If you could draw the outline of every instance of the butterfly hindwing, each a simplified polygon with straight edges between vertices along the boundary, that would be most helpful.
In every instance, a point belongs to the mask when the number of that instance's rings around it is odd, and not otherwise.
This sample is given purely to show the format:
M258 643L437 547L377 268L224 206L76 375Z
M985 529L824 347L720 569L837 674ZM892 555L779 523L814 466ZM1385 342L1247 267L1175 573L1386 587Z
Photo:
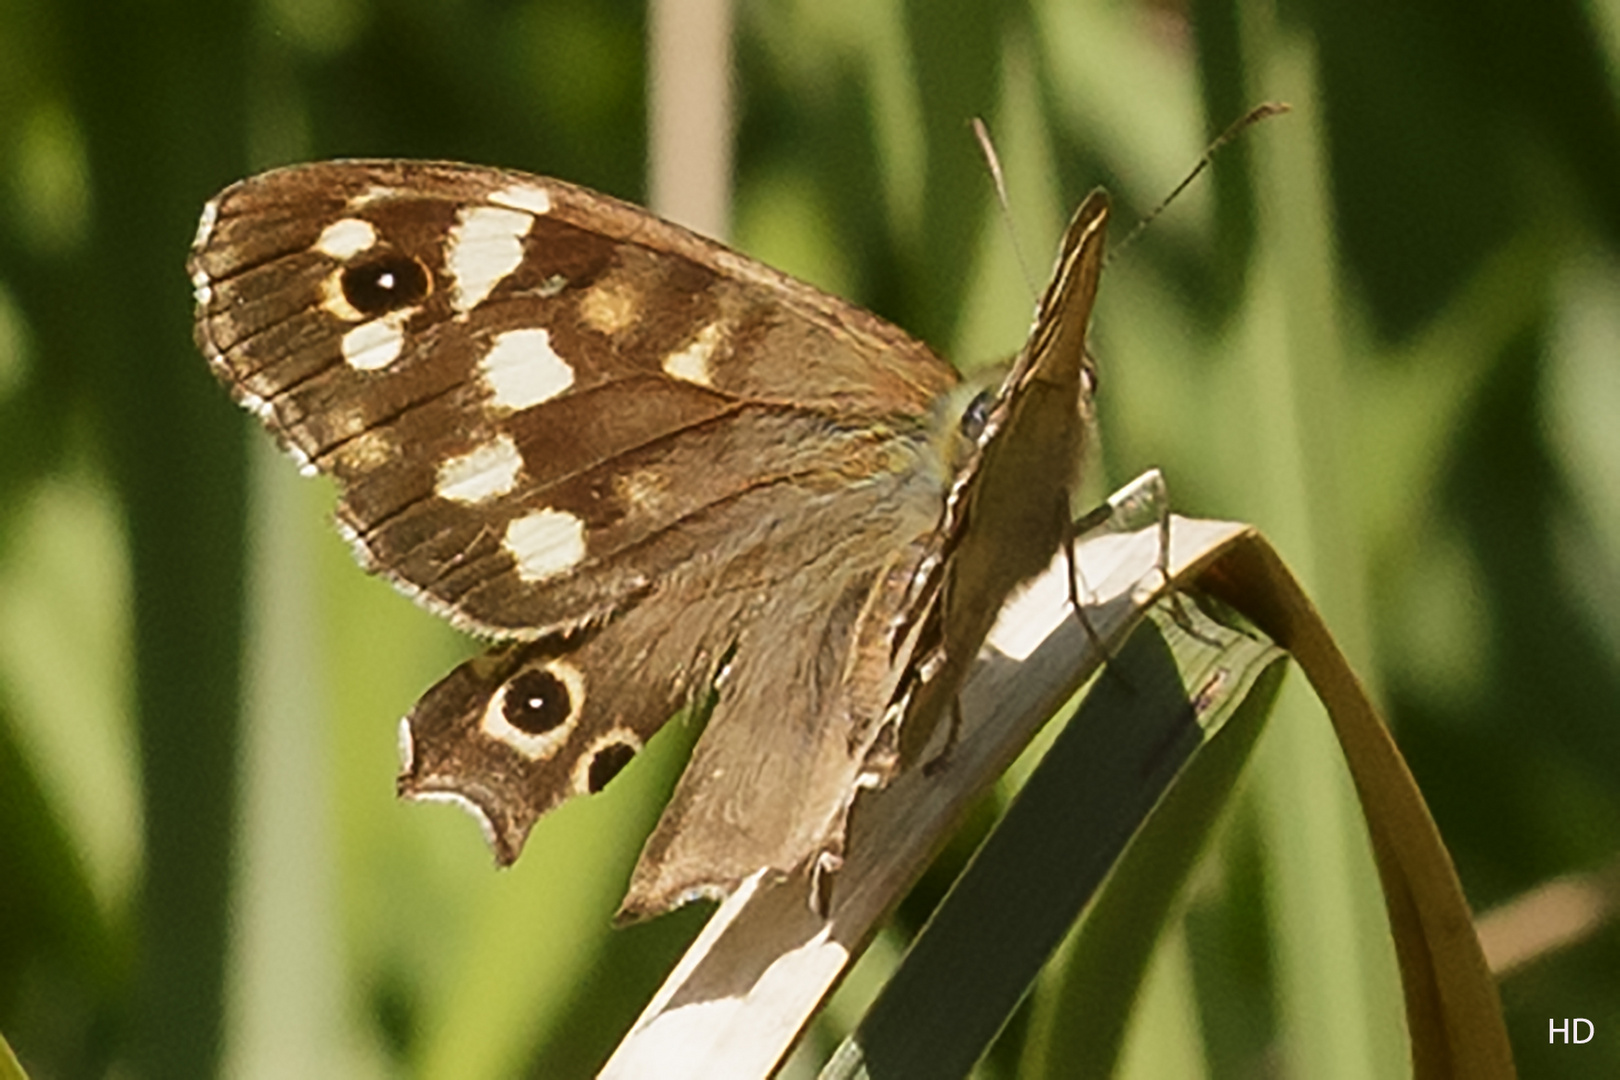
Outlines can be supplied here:
M625 911L647 915L697 895L724 891L761 867L786 872L839 839L836 833L888 701L889 643L898 601L944 503L915 470L901 468L832 492L801 484L758 491L726 507L709 528L690 529L699 548L680 577L662 584L600 626L497 650L464 664L423 697L407 719L403 739L411 749L399 788L413 797L455 797L480 812L501 862L515 858L535 820L565 798L599 789L606 749L621 766L675 711L719 683L714 712L637 874Z

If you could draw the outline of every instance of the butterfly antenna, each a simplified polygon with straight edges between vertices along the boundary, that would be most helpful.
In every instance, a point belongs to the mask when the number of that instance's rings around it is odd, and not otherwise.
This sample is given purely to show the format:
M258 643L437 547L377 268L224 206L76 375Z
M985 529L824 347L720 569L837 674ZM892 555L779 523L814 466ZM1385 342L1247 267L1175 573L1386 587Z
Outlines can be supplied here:
M1210 165L1215 154L1248 128L1266 119L1289 112L1292 107L1282 102L1266 102L1257 106L1233 123L1210 143L1201 157L1185 178L1156 206L1142 218L1125 238L1112 248L1105 263L1125 251L1169 205Z
M1026 286L1032 297L1039 295L1011 216L1009 200L1006 187L1004 173L987 126L981 118L975 117L971 122L974 135L992 178L1003 221L1010 239L1020 271L1025 279Z

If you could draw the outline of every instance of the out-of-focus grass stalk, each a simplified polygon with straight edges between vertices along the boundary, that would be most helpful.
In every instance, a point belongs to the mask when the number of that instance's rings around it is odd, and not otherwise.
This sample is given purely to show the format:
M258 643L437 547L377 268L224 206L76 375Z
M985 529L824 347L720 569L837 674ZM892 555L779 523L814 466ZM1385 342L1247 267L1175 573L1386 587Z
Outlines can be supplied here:
M1345 366L1321 118L1315 93L1315 61L1309 41L1277 22L1269 5L1249 4L1242 12L1248 55L1259 59L1252 81L1261 97L1292 102L1296 111L1285 137L1254 140L1261 230L1250 292L1234 338L1233 375L1246 383L1255 423L1230 429L1247 433L1253 515L1307 585L1348 653L1368 678L1363 574L1348 453L1355 400ZM1405 1068L1404 1024L1392 949L1385 933L1378 881L1352 789L1330 729L1302 680L1285 687L1269 736L1260 750L1255 792L1265 858L1279 1051L1287 1075L1338 1080L1399 1076Z

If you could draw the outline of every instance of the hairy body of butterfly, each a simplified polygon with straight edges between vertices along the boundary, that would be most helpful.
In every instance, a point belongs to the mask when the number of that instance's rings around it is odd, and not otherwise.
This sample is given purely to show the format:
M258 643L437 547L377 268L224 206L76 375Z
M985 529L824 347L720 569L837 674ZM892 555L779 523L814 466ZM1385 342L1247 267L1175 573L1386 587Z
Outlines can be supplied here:
M1095 194L1078 213L1030 341L972 439L962 433L957 375L929 349L878 318L626 204L558 181L484 168L435 163L342 161L277 170L228 188L206 208L189 264L198 301L197 340L217 375L303 464L338 481L338 521L364 564L461 628L501 643L433 686L402 724L402 795L457 800L477 813L501 863L515 859L537 817L571 795L599 790L679 708L717 687L713 716L638 866L622 912L635 917L729 889L762 867L784 872L839 852L851 799L918 757L1011 588L1043 568L1061 543L1090 413L1091 375L1083 341L1099 266L1107 201Z

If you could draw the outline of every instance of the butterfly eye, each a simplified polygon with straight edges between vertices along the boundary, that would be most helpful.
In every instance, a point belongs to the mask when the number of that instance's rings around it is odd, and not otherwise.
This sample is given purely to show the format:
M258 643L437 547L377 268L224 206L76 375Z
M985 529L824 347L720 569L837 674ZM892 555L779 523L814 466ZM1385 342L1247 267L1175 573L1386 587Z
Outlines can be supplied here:
M503 717L512 727L531 735L542 735L558 727L569 719L573 706L568 686L555 674L544 667L525 671L513 679L506 688L502 704Z
M961 434L970 442L977 442L984 429L995 398L994 391L987 389L977 394L970 402L962 414L959 426Z
M362 315L372 317L418 304L430 291L430 280L427 270L419 261L400 254L387 254L346 267L341 273L341 286L344 297Z

